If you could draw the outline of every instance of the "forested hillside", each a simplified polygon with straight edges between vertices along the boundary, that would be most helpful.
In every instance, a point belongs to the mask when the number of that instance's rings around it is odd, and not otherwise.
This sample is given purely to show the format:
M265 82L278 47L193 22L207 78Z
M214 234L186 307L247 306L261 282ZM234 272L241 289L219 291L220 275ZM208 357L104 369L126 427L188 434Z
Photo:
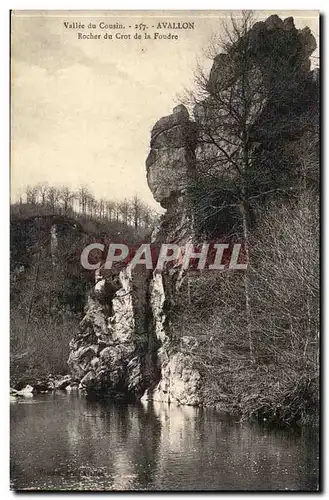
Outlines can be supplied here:
M83 268L80 263L80 256L84 247L91 242L106 243L113 241L131 244L148 238L157 217L156 213L143 204L137 196L132 200L121 202L97 201L86 187L82 187L76 195L65 187L60 189L42 185L27 187L25 196L17 203L11 205L11 258L10 262L11 274L11 378L13 384L23 385L45 377L52 373L68 373L67 362L69 351L69 341L76 331L83 316L88 295L95 281L94 273Z

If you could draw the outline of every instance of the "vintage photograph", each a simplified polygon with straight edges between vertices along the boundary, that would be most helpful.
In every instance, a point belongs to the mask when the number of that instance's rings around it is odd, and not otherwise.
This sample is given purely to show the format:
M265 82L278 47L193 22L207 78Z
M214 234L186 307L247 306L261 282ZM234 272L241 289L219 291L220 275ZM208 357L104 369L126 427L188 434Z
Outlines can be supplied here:
M320 27L318 11L190 11L13 10L10 17L11 124L10 207L10 489L17 491L153 491L198 492L317 491L321 488L319 424L320 404L320 110Z

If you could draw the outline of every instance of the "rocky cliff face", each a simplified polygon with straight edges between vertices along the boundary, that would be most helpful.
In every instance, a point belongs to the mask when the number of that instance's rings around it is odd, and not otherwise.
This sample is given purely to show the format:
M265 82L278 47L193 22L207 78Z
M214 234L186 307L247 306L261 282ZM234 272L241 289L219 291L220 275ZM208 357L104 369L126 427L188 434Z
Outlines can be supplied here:
M137 333L137 313L135 309L131 268L128 266L120 271L118 275L102 275L103 269L96 273L96 281L94 293L89 299L86 309L86 314L80 325L80 332L71 342L70 346L71 350L68 363L75 379L80 381L80 388L88 392L105 393L116 395L141 396L145 387L146 376L145 371L145 363L147 358L146 343Z
M116 397L140 398L159 401L195 405L200 403L201 376L194 367L192 358L181 352L178 348L173 346L167 323L166 306L168 290L160 273L152 274L134 273L129 265L116 276L102 276L102 270L98 273L94 293L89 297L85 316L80 325L80 332L70 343L71 352L68 362L74 380L79 381L79 388L85 392ZM166 276L166 282L170 281L171 296L179 282L179 273L175 272ZM116 279L115 292L112 287L112 297L106 289ZM138 295L139 302L135 302Z
M88 392L95 392L115 395L124 393L135 397L172 403L195 405L203 404L202 374L194 364L193 349L197 349L197 340L192 338L183 338L178 342L172 338L170 323L170 306L175 300L175 294L184 278L182 271L177 269L166 269L161 273L146 272L140 275L128 266L118 274L101 271L97 273L95 289L86 307L86 315L81 324L79 335L72 340L69 363L72 373L80 382L80 387ZM150 152L146 161L147 180L154 197L167 211L160 225L153 235L153 242L175 242L183 244L194 238L194 217L187 208L186 193L191 176L199 175L197 163L207 159L212 150L205 151L200 142L200 130L207 119L209 105L206 101L194 110L193 121L184 105L176 106L171 115L161 118L154 126L151 133ZM278 141L294 140L300 136L300 129L289 124L285 135L286 113L295 116L297 124L314 97L308 98L317 79L316 75L310 71L310 55L316 47L315 40L309 29L296 30L292 17L282 20L276 16L271 16L264 22L256 23L248 35L250 39L250 55L263 75L265 84L273 88L280 78L284 83L280 90L288 97L281 101L283 109L272 106L269 100L265 101L260 125L255 122L255 130L264 130L264 123L271 121L272 125L264 136L256 135L255 142L265 150ZM226 74L229 83L236 70L225 54L219 54L214 61L208 84L210 90L217 85L218 78ZM296 105L287 106L287 98L297 92L298 96ZM288 137L293 127L293 137Z

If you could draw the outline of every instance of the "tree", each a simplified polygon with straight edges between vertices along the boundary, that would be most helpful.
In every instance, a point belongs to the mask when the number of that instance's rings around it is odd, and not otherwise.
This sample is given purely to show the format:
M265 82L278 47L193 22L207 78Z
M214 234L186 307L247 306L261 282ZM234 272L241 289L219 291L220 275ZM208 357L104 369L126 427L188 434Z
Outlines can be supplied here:
M265 50L259 50L259 31L253 28L255 23L251 12L243 12L241 19L232 16L230 25L224 25L224 35L212 44L208 53L215 60L209 76L199 67L196 74L196 90L188 94L188 104L193 104L198 131L198 145L196 151L196 167L190 183L190 199L198 233L207 232L213 235L233 235L242 239L246 258L250 262L250 233L255 221L255 214L260 204L279 194L282 199L294 189L298 162L295 143L290 155L287 151L287 141L293 142L297 136L313 127L310 115L290 112L295 109L291 99L297 100L309 99L307 105L311 110L314 103L310 87L305 92L306 80L299 83L300 71L298 58L290 58L287 45L296 43L289 30L278 30L268 38ZM245 309L250 348L250 359L254 358L251 326L250 279L248 268L245 273ZM284 24L277 16L273 16L272 23ZM305 162L300 162L300 169L306 176Z
M87 206L89 198L90 200L91 193L89 189L86 185L81 185L77 192L77 198L79 202L79 207L81 212L85 215L87 211Z
M136 229L138 229L140 223L143 207L143 205L140 199L137 195L135 195L132 200L131 205L131 209L133 224Z
M90 192L86 198L86 205L87 211L90 217L93 218L96 213L97 207L97 202L93 195Z
M283 204L271 203L262 214L261 226L252 237L254 259L251 267L252 299L255 311L252 321L254 331L258 331L258 342L261 348L274 356L276 361L286 350L286 357L298 364L305 362L311 363L313 371L318 364L319 330L319 209L318 193L313 190L300 191L298 201L292 200Z
M74 197L74 193L72 193L70 189L66 186L62 186L59 190L59 198L62 203L63 211L64 215L68 214L70 209L72 209L72 204Z
M120 211L122 217L122 221L127 225L128 225L129 213L129 203L127 199L124 199L124 201L120 203L118 207Z
M26 188L26 202L33 205L37 203L37 198L38 190L37 186L33 186L29 185Z
M105 205L105 207L106 215L109 221L113 220L112 219L115 208L115 204L114 202L110 200L106 200Z
M100 198L99 202L98 203L98 213L101 218L104 218L105 216L106 200L104 198Z
M237 230L242 235L247 262L250 260L249 239L249 225L252 218L251 200L266 191L267 179L255 165L256 151L257 144L253 143L252 133L255 122L259 119L268 95L261 73L250 54L250 39L248 35L253 24L251 12L244 12L241 21L231 18L231 27L225 27L226 38L221 40L221 48L225 50L225 54L220 54L222 60L223 72L211 73L208 78L200 69L197 76L198 93L192 95L199 126L199 141L200 145L197 156L198 179L202 175L210 180L206 186L213 186L206 194L207 199L204 204L204 193L198 194L198 181L192 184L192 191L197 200L197 213L203 212L199 205L205 205L209 216L218 218L223 212L231 209L240 219ZM254 359L252 334L250 324L251 317L250 290L248 271L245 270L245 304L250 353L250 360Z
M40 201L43 207L44 206L46 205L47 194L49 189L48 183L38 183L36 187L38 190L38 194L40 198Z
M47 201L47 204L52 211L55 212L57 207L58 207L58 203L60 199L60 192L58 188L54 187L49 187L46 197Z

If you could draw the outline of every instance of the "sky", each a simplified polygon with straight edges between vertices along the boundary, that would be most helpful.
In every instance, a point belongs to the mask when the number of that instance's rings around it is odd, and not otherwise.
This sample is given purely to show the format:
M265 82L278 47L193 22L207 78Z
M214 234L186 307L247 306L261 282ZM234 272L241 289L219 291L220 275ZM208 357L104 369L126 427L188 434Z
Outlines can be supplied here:
M118 200L132 197L136 194L153 208L159 208L146 182L145 161L149 151L150 133L155 122L160 118L171 113L184 89L193 87L193 76L197 63L208 64L203 51L231 13L227 11L134 11L94 11L13 11L11 27L11 200L18 199L27 184L45 183L57 186L66 185L75 190L82 184L88 185L95 196ZM127 26L143 23L149 25L151 36L157 30L150 28L160 22L194 22L195 30L176 30L180 40L116 40L95 39L79 40L77 33L136 33ZM274 13L283 18L294 15L296 28L310 27L319 42L318 13L309 11L256 11L256 17L263 19ZM88 30L88 22L111 24L117 22L126 26L126 30ZM86 30L65 28L64 22L83 22L86 26Z

